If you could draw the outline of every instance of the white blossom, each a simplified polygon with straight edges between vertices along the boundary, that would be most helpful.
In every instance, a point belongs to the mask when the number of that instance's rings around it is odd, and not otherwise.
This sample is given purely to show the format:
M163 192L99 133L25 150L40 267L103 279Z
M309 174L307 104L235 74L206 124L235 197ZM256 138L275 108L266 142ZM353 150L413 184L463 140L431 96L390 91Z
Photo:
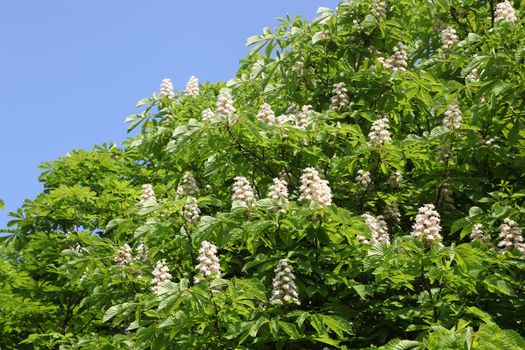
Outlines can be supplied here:
M198 80L195 76L191 76L188 81L186 87L185 91L185 95L189 97L195 97L199 96L200 92L200 90Z
M454 206L453 191L449 188L445 186L443 186L440 190L439 204L444 207L449 208L454 208Z
M300 61L296 61L298 62L295 62L292 68L292 71L296 73L301 73L304 69L304 62Z
M149 202L153 203L157 203L156 198L154 190L152 185L150 184L146 184L142 185L142 191L140 199L140 204L144 205L145 204Z
M270 299L270 303L276 305L293 304L300 305L300 303L295 283L295 276L292 268L287 259L281 259L278 264L275 270L275 277L273 278L272 285L273 285L272 294Z
M145 262L149 260L149 252L147 248L144 243L140 243L137 248L136 251L136 259Z
M310 105L306 105L302 106L301 111L295 115L295 120L296 128L297 128L301 130L305 130L309 123L311 114L312 112L312 106Z
M441 229L440 222L440 217L439 213L435 210L435 206L432 204L426 204L422 207L420 207L414 223L412 229L411 235L415 238L423 241L424 243L429 244L437 241L439 245L441 245L440 241L443 239L440 233Z
M330 102L330 109L337 111L341 110L346 111L349 109L349 99L346 86L344 82L340 82L333 85L332 96Z
M187 203L184 205L183 210L183 217L190 223L196 223L200 217L201 212L194 197L188 197L187 199Z
M403 175L398 170L390 175L387 181L388 185L392 188L395 189L400 187L404 179L403 180Z
M365 221L371 232L371 236L370 241L361 235L357 235L357 237L361 243L366 244L372 244L381 243L390 244L390 239L387 224L382 215L375 217L369 214L362 214Z
M368 145L371 147L375 145L383 145L391 143L391 138L389 130L389 123L388 118L384 117L373 122L369 134L369 140Z
M384 208L383 213L384 218L388 221L393 222L400 222L401 216L397 203L394 202Z
M133 260L132 251L131 247L127 244L123 244L117 252L115 257L114 258L115 263L119 266L125 266L130 264Z
M387 6L385 1L379 0L373 0L372 3L373 12L375 16L380 18L386 16L386 8Z
M406 71L408 66L407 61L407 46L401 43L400 43L393 48L394 52L392 56L388 58L379 58L380 61L385 69L389 69L396 70Z
M154 292L158 291L159 286L165 282L167 281L171 281L172 276L169 272L169 268L167 267L165 259L161 259L163 260L158 261L154 270L153 273L154 278L152 279L151 284L153 284L152 288Z
M199 194L200 190L199 188L196 180L191 172L185 172L180 183L179 184L177 188L177 194L182 195L195 196Z
M251 75L254 76L255 76L263 69L264 65L264 61L262 60L257 60L253 65L251 71Z
M372 181L371 177L370 172L362 170L358 170L357 175L355 179L355 181L360 187L364 188L368 187L368 186Z
M507 0L504 1L499 3L498 3L495 10L494 14L494 18L495 22L503 21L504 22L515 22L517 19L515 15L515 11L511 3Z
M505 218L503 223L500 227L500 231L499 238L501 239L498 244L501 254L505 252L510 251L515 248L523 255L525 255L525 243L523 243L523 238L521 230L517 222L508 218Z
M331 205L332 201L332 194L329 185L328 181L321 178L318 171L313 168L309 167L304 169L303 173L300 179L301 183L300 189L301 195L300 193L299 201L303 201L314 202L321 206L321 207Z
M479 78L477 68L473 68L470 72L465 78L466 81L469 82L479 82Z
M456 43L458 42L458 37L456 34L456 30L450 26L447 26L441 33L441 40L442 48L446 51Z
M251 207L255 200L255 195L251 185L245 177L241 176L238 176L234 178L232 201L238 203L243 206L247 207Z
M208 109L204 109L201 113L201 117L202 121L208 121L215 117L215 114L211 109L207 108Z
M267 103L263 103L261 106L257 115L257 118L261 121L268 124L272 124L274 123L276 118L275 115L274 111L272 109L271 105Z
M283 201L281 202L288 203L288 197L289 195L287 187L287 183L285 180L278 178L274 178L273 180L273 184L271 185L268 193L268 197L274 200ZM282 207L280 207L276 210L281 213L285 213L285 209Z
M174 93L172 84L170 79L163 79L161 85L159 95L162 96L174 97Z
M447 129L452 130L456 130L460 128L462 123L462 114L460 110L457 105L453 104L450 104L448 108L445 112L444 115L443 124Z
M220 277L221 272L220 267L219 259L217 256L217 247L211 243L207 241L203 241L199 250L199 255L197 259L200 263L195 267L203 277L208 278L213 278Z
M233 98L229 89L221 89L218 96L216 105L216 110L219 115L227 116L236 112L236 108L233 105Z
M483 225L478 223L473 225L470 236L471 240L473 241L477 240L482 242L486 245L488 246L492 246L492 241L490 236L483 226Z

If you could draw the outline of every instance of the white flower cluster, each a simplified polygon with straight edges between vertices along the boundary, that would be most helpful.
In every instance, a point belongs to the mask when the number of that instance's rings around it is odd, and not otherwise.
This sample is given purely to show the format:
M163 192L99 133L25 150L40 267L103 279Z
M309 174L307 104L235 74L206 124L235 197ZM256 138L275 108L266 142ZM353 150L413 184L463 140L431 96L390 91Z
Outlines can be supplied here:
M357 175L355 179L355 181L358 185L359 187L366 188L372 181L370 172L366 171L362 170L358 170Z
M215 117L215 114L211 109L207 108L202 111L201 116L202 121L206 121L210 120Z
M268 197L275 200L282 201L285 203L288 203L288 197L289 195L287 187L287 183L285 180L278 178L274 178L273 180L273 184L271 185L268 193ZM280 207L276 210L281 213L285 213L285 209L281 207Z
M387 6L385 1L379 0L373 0L372 5L373 11L375 16L380 18L386 16L386 8Z
M483 226L483 225L478 223L473 225L472 230L470 236L471 240L473 241L477 240L482 242L488 246L492 246L492 242L490 236Z
M415 238L421 240L425 243L429 244L435 241L440 243L442 237L440 233L441 229L440 222L440 217L439 213L435 210L435 206L432 204L427 204L422 207L420 207L414 223L412 229L411 235Z
M262 60L257 60L253 65L251 71L251 73L252 77L257 75L261 70L264 66L264 61Z
M401 216L398 205L395 202L385 207L383 211L383 215L385 219L391 222L400 222Z
M278 264L275 270L275 277L273 278L272 285L273 285L272 294L270 299L270 303L276 305L293 304L300 305L300 301L299 301L295 283L295 277L292 268L287 259L281 259Z
M397 172L392 173L387 180L388 185L392 188L395 189L400 187L404 179L403 180L403 176L399 171L395 171Z
M453 191L449 188L445 186L441 188L441 190L439 202L440 205L446 208L454 208L454 206Z
M163 79L160 88L160 93L159 91L160 96L163 96L174 97L174 93L172 84L170 79Z
M332 194L329 185L328 181L321 178L318 171L315 168L309 167L304 169L303 173L300 178L301 184L300 189L301 195L300 193L299 201L309 201L314 202L320 205L321 207L331 205L332 201Z
M275 115L274 111L272 109L271 105L267 103L263 103L261 106L257 115L257 118L261 121L268 124L272 124L274 123L276 118Z
M216 110L219 115L227 116L236 112L236 108L233 105L233 98L229 89L221 89L218 96L216 106Z
M510 251L515 247L521 254L525 255L525 243L523 243L523 238L521 230L517 222L508 218L505 218L503 223L500 227L500 232L499 236L501 240L498 244L499 249L502 253Z
M154 203L156 203L156 198L154 190L152 185L150 184L146 184L142 185L142 191L140 199L140 204L144 205L145 204L149 202Z
M390 239L387 224L382 215L375 217L369 214L362 214L365 221L371 232L371 236L370 241L363 236L357 234L357 237L361 243L366 244L372 244L381 243L390 244Z
M188 197L187 199L187 203L184 205L183 210L183 217L190 223L196 223L200 217L201 212L194 197Z
M189 97L195 97L199 96L200 92L199 84L198 80L195 76L191 76L188 81L186 87L185 91L185 95Z
M301 111L296 115L295 122L295 126L296 128L301 130L305 130L310 120L310 116L312 111L312 106L310 105L306 105L302 106Z
M384 68L388 69L406 71L408 66L407 61L407 46L401 43L400 43L393 48L394 52L392 56L388 58L379 58L380 62L381 62Z
M495 22L503 21L504 22L515 22L517 19L515 15L515 11L512 4L507 0L504 1L499 3L498 3L494 14L494 18Z
M138 260L142 260L143 262L147 262L149 259L149 252L147 248L144 243L140 243L137 248L136 251L137 251L136 255L136 259Z
M297 73L301 73L304 69L304 62L300 61L296 61L292 68L293 73L294 72Z
M344 82L340 82L333 85L332 96L330 100L330 108L335 111L341 110L346 111L349 109L349 99L346 86Z
M171 281L172 276L169 272L169 268L167 267L165 259L162 259L156 263L156 266L153 272L153 274L154 278L152 279L151 284L153 284L153 288L152 288L154 292L157 291L159 286L163 283L167 281Z
M125 266L130 264L133 260L132 251L131 247L127 244L124 244L117 252L116 256L114 258L115 263L119 266Z
M371 147L375 145L382 145L391 143L391 138L389 130L389 123L388 118L384 117L373 122L369 134L369 140L368 145Z
M252 206L255 200L255 195L251 185L245 177L241 176L236 176L234 179L232 201L237 202L243 206L250 207Z
M185 172L180 183L177 188L177 192L179 195L183 195L194 196L198 194L199 194L200 190L199 188L196 180L191 172Z
M442 48L446 51L450 48L456 43L458 42L458 37L456 34L456 30L450 26L447 26L441 33L441 40Z
M448 108L445 112L444 115L443 124L447 129L452 130L456 130L460 128L462 124L462 114L460 110L457 105L453 104L450 104Z
M479 82L479 77L478 75L477 68L473 68L469 74L465 77L465 80L468 82Z
M200 274L206 278L213 277L220 277L221 272L220 267L219 259L217 256L217 247L211 243L207 241L203 241L199 250L199 254L198 259L199 263L196 267L197 270L199 270Z

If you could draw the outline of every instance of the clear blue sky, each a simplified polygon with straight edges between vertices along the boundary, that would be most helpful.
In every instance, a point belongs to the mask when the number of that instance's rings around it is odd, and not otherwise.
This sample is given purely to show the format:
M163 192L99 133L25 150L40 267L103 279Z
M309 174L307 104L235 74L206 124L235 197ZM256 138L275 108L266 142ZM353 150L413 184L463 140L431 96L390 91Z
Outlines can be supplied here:
M247 37L260 33L265 26L277 27L276 18L288 13L293 16L301 14L310 19L315 17L315 10L321 6L335 8L338 0L243 0L205 1L71 0L2 0L0 4L0 12L3 16L0 22L0 96L1 112L0 156L3 164L0 174L0 196L7 206L0 214L0 229L8 222L7 212L16 210L25 198L32 199L43 189L37 178L39 174L38 165L64 155L72 149L90 149L93 145L111 141L119 143L126 138L125 116L136 112L134 106L139 99L149 96L158 89L161 80L166 77L171 78L176 88L182 91L189 76L195 75L202 81L226 81L234 75L239 61L249 50L244 45Z

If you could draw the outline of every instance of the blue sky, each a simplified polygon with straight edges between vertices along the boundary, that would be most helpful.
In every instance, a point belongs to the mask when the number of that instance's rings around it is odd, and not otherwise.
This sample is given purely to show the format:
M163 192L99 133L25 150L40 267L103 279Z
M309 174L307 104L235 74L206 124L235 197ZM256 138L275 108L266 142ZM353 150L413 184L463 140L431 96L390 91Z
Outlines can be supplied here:
M64 155L72 149L90 149L93 145L111 141L119 143L126 138L125 116L136 112L134 106L139 99L149 96L158 89L161 80L166 77L171 78L176 88L182 91L189 76L196 75L200 81L225 81L234 76L239 60L249 51L244 45L247 37L260 33L265 26L277 27L276 18L288 14L293 16L301 14L310 19L314 17L316 9L321 6L333 8L339 3L335 0L247 0L205 1L69 0L8 0L0 2L0 11L3 15L0 24L0 95L1 113L0 155L3 165L0 175L0 196L7 206L0 214L0 229L8 222L7 212L16 210L25 198L32 199L43 189L37 179L39 174L38 165Z

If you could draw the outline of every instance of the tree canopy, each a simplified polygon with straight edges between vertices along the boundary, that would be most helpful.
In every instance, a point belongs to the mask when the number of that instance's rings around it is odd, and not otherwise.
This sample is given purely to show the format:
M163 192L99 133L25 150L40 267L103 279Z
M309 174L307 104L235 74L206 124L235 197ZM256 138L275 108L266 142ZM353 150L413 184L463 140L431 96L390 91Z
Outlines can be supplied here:
M0 349L385 349L525 349L525 245L520 227L525 221L525 33L520 16L521 1L469 0L351 0L340 3L336 9L320 8L316 20L282 17L279 26L247 39L252 50L241 62L236 77L225 83L201 84L192 76L183 92L174 91L169 78L163 81L159 92L138 102L139 113L128 117L129 130L140 130L119 146L104 143L90 151L78 150L41 166L44 191L14 212L0 246Z

